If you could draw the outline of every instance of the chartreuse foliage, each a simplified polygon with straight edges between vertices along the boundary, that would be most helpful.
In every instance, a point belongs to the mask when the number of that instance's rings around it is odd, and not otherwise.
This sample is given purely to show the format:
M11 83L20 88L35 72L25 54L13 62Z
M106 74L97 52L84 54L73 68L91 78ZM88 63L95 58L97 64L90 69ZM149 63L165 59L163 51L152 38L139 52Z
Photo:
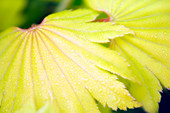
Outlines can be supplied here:
M109 42L108 38L113 38L134 32L120 25L114 25L112 23L102 23L92 22L98 15L98 13L90 10L80 9L81 10L69 11L65 11L53 14L45 18L41 24L37 26L35 25L28 29L10 28L0 34L0 107L0 112L3 113L13 112L17 111L17 113L24 112L28 109L33 110L32 112L36 112L36 110L47 109L51 106L58 113L62 112L69 113L83 113L85 112L98 113L99 111L95 102L96 100L105 106L106 104L110 107L115 110L118 108L125 110L128 108L132 108L140 106L140 104L134 101L122 83L116 80L118 78L113 74L117 74L134 82L138 82L136 78L132 76L127 62L116 52L99 45L95 44L95 42ZM49 106L46 104L50 102ZM44 108L45 104L48 106Z
M123 56L124 56L131 66L130 66L133 71L133 76L138 78L141 83L142 84L138 84L130 82L128 88L130 92L136 99L138 101L142 103L144 108L147 112L153 112L151 113L157 112L158 108L158 103L161 97L159 93L162 89L160 83L166 88L170 88L170 69L169 71L170 65L170 7L169 9L170 4L169 0L86 0L87 4L92 8L99 11L103 11L109 15L109 20L119 25L123 25L128 28L134 31L134 35L129 35L111 40L110 47L114 50L118 52Z
M56 113L54 108L53 104L49 104L49 103L46 104L37 111L36 106L32 98L31 100L29 100L23 105L21 109L18 110L14 113Z

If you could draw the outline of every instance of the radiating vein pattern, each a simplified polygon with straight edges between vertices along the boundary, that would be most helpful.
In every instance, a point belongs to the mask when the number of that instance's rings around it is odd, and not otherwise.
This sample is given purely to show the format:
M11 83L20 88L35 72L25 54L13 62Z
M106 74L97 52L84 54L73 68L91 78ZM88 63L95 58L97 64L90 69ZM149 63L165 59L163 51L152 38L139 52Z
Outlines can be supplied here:
M103 105L107 105L115 110L118 108L125 110L128 108L132 108L140 106L128 92L123 84L117 80L116 74L133 81L135 81L136 77L131 77L131 72L129 69L128 63L118 53L105 48L90 41L95 41L106 40L110 37L115 37L133 32L128 29L119 25L112 25L112 23L89 23L94 20L98 14L96 12L89 10L78 10L74 11L65 11L62 13L53 14L45 18L43 22L39 25L26 30L18 28L10 28L0 34L0 113L12 113L23 107L29 100L33 100L37 110L49 103L53 105L57 113L99 113L95 100L99 101ZM108 29L100 29L103 27Z
M170 7L169 9L170 4L169 0L86 0L87 4L92 8L99 11L103 11L109 15L111 21L119 25L123 25L133 31L134 31L134 35L127 35L123 37L117 38L112 40L110 46L112 49L120 53L130 63L130 67L133 71L133 75L140 81L141 85L136 84L131 82L128 88L130 92L137 100L143 104L145 110L152 113L157 112L158 108L158 103L160 100L160 95L159 93L162 89L160 83L166 87L166 88L170 88Z

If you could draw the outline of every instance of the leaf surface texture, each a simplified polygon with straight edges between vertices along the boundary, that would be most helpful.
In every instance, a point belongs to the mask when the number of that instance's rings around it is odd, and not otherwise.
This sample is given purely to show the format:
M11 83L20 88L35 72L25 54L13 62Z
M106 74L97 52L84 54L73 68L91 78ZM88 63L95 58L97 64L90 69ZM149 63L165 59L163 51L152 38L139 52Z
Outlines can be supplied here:
M109 15L111 21L119 25L123 25L133 31L134 31L134 35L128 35L111 40L110 46L112 49L118 52L127 59L131 66L130 66L133 71L133 76L137 77L141 83L140 85L131 82L128 87L130 92L137 100L143 104L144 109L148 112L157 112L158 108L158 103L161 97L159 93L162 89L160 83L166 88L170 88L170 45L170 7L169 9L170 3L168 0L86 0L86 3L92 8L99 11L103 11Z
M116 110L118 108L126 110L126 109L140 106L140 104L134 101L134 99L125 88L125 86L120 82L116 80L118 78L113 74L118 74L123 77L135 82L135 78L130 76L131 73L127 62L118 53L103 47L94 43L96 41L108 41L108 37L117 37L117 34L124 35L132 32L130 30L120 25L114 25L111 23L91 23L99 13L90 10L80 9L81 10L69 11L65 11L50 15L44 19L40 25L32 27L28 29L12 28L6 30L0 34L0 107L1 105L0 112L5 113L17 111L25 105L27 110L27 101L31 99L35 105L35 109L38 110L47 104L47 102L52 104L57 113L63 112L68 113L99 113L95 100L99 101L102 105L106 105ZM108 58L114 62L108 62ZM33 106L32 104L28 104L28 107ZM106 28L103 31L102 27Z

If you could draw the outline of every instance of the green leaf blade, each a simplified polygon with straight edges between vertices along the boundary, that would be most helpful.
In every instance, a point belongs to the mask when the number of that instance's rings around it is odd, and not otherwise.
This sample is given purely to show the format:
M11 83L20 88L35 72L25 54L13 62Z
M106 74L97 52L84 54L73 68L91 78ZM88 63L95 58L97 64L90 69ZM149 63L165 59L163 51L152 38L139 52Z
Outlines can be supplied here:
M131 84L128 88L130 92L137 100L143 104L144 109L148 112L158 112L158 102L160 102L160 96L159 91L161 91L160 83L167 88L170 88L170 83L169 72L170 74L169 65L169 60L170 56L169 51L170 51L169 44L170 31L169 20L170 17L169 12L169 0L163 0L162 1L156 0L148 0L144 1L134 0L129 0L125 1L119 0L98 0L100 1L92 0L85 0L88 6L98 11L102 11L108 14L110 21L117 23L115 24L123 25L133 31L135 35L130 35L122 37L117 38L112 41L110 47L114 50L120 53L130 64L133 71L133 75L141 81L141 86L133 83L129 83ZM147 81L149 78L152 82L150 83ZM151 79L153 77L153 82ZM137 89L141 89L140 91Z
M85 25L84 22L90 22L95 19L96 13L89 14L93 17L88 20L84 17L80 18L84 11L87 15L87 12L94 12L89 10L77 10L75 11L64 11L65 15L61 15L61 13L57 13L54 15L47 17L40 25L32 27L28 29L12 28L13 30L4 31L0 36L0 42L2 45L0 51L0 62L2 70L0 72L0 107L0 112L14 112L18 110L31 99L35 105L35 111L39 110L48 103L53 104L55 112L77 113L92 112L99 113L95 100L99 101L103 105L107 105L115 110L118 108L125 110L129 108L139 107L140 106L128 92L123 84L117 80L117 77L113 73L119 73L129 76L128 63L124 61L123 57L121 57L115 52L110 53L110 50L89 41L86 32L79 32L75 30L68 30L68 28L72 26L71 19L67 19L66 14L73 15L73 21L76 20L79 27L83 26L82 31L84 26L88 27L89 32L95 30L91 27L95 24L86 23L89 25ZM114 56L111 60L115 61L115 63L109 63L106 57L101 57L101 50L111 57ZM110 24L106 23L105 25L114 30L114 26L109 26ZM125 29L121 35L129 32L129 30ZM18 32L13 34L7 35L16 31ZM109 69L110 65L115 68ZM103 23L98 23L99 25L103 26ZM57 27L50 25L52 24L57 25ZM120 70L125 68L123 73ZM58 18L58 20L54 21L52 20ZM64 29L58 26L66 27ZM7 50L3 51L5 48L9 48ZM117 26L118 28L122 28L121 26ZM96 30L101 30L101 27ZM102 35L107 37L107 34ZM114 65L120 66L118 68ZM131 76L130 80L134 78ZM80 16L77 15L81 12ZM106 72L111 70L111 73L108 72ZM10 39L10 42L6 41ZM100 63L101 60L104 63ZM121 65L117 65L120 63L121 61ZM90 55L91 57L85 56Z
M133 71L134 76L137 76L139 80L140 80L142 85L141 86L138 84L133 83L129 83L129 85L128 89L130 92L139 102L144 103L146 104L142 106L145 107L143 108L150 111L148 112L159 112L157 111L159 107L157 102L159 102L161 97L161 96L158 91L162 91L161 85L160 84L157 78L155 78L154 74L148 68L146 64L144 69L143 66L144 68L143 64L140 64L140 60L136 58L138 58L139 57L135 54L131 54L134 53L139 52L138 48L135 48L134 50L134 45L128 43L128 45L126 40L116 40L116 43L120 46L116 46L115 50L119 51L121 54L122 55L127 58L129 62L131 62L130 64ZM169 79L165 77L165 75L164 74L164 78ZM165 81L164 83L166 83Z

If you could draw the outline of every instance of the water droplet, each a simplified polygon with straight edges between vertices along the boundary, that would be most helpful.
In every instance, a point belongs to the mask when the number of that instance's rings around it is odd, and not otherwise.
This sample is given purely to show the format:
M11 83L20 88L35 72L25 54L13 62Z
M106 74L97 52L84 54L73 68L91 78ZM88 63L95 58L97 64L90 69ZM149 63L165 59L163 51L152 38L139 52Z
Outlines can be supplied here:
M105 84L104 80L102 83L103 84Z
M165 31L162 33L165 35L168 33Z
M154 35L156 39L158 37L158 33L156 33Z
M41 81L42 84L44 84L44 81Z
M102 89L99 89L99 92L102 92Z
M85 81L88 81L88 78L81 78Z
M59 85L59 83L54 83L57 85Z

